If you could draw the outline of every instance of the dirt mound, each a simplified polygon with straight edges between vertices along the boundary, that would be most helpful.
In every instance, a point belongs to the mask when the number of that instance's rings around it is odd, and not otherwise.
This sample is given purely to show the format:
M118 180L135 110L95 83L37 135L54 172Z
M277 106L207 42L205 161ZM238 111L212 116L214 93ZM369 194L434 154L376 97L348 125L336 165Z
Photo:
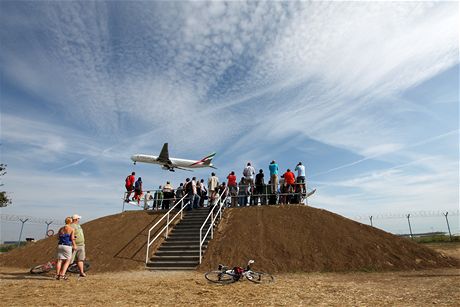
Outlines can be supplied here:
M391 270L414 269L460 266L459 260L447 257L411 241L353 221L327 211L303 206L273 206L238 208L227 209L221 222L205 254L200 270L214 269L219 263L231 265L243 265L249 259L256 259L255 268L272 272L373 270ZM152 213L138 211L116 214L82 224L85 234L87 256L91 262L92 272L123 271L144 268L147 236L148 229L162 217L162 213ZM27 268L55 259L57 238L53 236L0 255L0 266ZM158 241L151 248L152 254L162 241Z
M254 268L271 272L322 271L353 271L357 270L370 271L416 269L447 267L460 267L460 261L443 255L433 250L415 243L408 239L398 237L373 227L362 224L324 210L303 206L290 205L286 206L253 207L229 209L225 211L224 217L206 251L200 270L215 269L219 263L230 265L244 265L250 258L256 261Z
M91 271L101 272L130 270L144 267L148 230L152 226L162 217L163 213L149 213L142 211L135 211L131 212L126 212L101 218L82 224L85 236L86 250L86 254L91 263ZM56 257L57 237L53 236L11 251L5 254L0 255L0 265L4 266L24 268L29 268L35 265L45 263ZM160 242L156 242L150 249L156 249Z

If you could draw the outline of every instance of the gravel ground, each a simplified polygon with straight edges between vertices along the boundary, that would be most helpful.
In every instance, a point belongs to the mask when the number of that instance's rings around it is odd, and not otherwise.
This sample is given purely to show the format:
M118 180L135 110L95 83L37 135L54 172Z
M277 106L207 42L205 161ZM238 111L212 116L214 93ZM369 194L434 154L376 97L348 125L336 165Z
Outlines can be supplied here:
M272 305L318 305L339 306L376 305L423 306L435 304L457 307L460 300L460 269L444 269L374 273L357 272L351 273L300 273L276 275L276 283L263 285L255 284L246 280L227 285L212 284L205 279L202 273L194 272L172 272L144 271L88 274L86 278L72 276L66 281L55 281L52 275L36 276L25 273L23 269L0 268L1 283L0 294L3 306L71 306L119 305L123 306L188 305L225 305L230 304L263 306Z

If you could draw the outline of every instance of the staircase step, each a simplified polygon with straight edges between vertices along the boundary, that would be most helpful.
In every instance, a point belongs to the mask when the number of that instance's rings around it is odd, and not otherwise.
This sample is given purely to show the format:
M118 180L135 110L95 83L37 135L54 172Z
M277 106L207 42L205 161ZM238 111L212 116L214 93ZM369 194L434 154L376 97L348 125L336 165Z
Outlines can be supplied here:
M175 250L158 250L155 254L155 256L174 256L178 255L185 256L194 256L199 255L199 249L179 249Z
M190 239L178 238L167 238L163 243L163 244L168 245L197 245L199 244L199 240L198 238L194 239L195 238ZM205 242L209 241L210 239L211 238L206 238Z
M172 255L162 255L154 256L150 258L150 261L155 262L179 262L198 262L199 260L199 255L198 253L194 255L186 255L182 256L180 255L176 256Z
M195 232L199 233L201 227L176 227L172 230L175 232L187 232L187 231L191 232ZM203 230L208 229L207 227L204 227Z
M175 251L192 250L196 250L198 253L199 247L198 243L194 245L163 245L159 247L158 252L161 251L161 252L166 251L164 252L171 251ZM205 249L207 248L207 244L203 244L203 249Z
M193 233L187 232L173 232L167 237L170 238L176 238L181 237L188 238L193 237L200 238L200 236L199 232L191 232ZM205 236L205 233L202 233L201 238L204 238ZM207 236L206 237L210 237L210 231Z
M146 265L147 268L153 270L194 270L199 263L199 255L200 229L206 221L202 234L204 236L206 232L211 226L211 219L205 220L209 214L209 208L201 208L186 212L182 220L176 224L166 239L157 250L155 254ZM202 237L204 240L202 250L204 252L211 237L210 231L206 238Z

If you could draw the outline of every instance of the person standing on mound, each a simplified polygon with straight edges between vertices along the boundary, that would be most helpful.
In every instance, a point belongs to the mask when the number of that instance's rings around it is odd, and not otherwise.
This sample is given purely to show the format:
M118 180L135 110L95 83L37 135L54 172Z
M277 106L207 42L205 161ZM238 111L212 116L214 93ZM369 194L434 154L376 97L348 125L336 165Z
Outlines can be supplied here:
M129 202L129 198L131 194L134 190L135 178L135 172L132 172L131 175L128 175L125 180L125 187L127 192L125 201L128 202Z
M302 162L299 162L294 170L297 171L297 184L299 188L299 189L302 194L306 192L306 188L305 179L306 176L305 167L306 166L302 165Z
M286 198L286 203L289 204L291 203L292 195L293 191L294 193L295 185L295 176L293 172L289 169L287 169L283 176L285 183L285 193L287 193Z
M271 188L271 192L272 194L276 194L277 193L278 185L278 176L279 168L277 163L273 160L270 164L269 166L270 176Z
M85 242L83 230L79 223L79 222L81 218L78 214L74 214L72 217L72 224L69 225L74 229L75 241L76 249L74 250L74 254L72 258L76 260L80 273L80 277L86 277L86 273L84 271L84 260L86 259L85 250Z
M237 198L238 193L237 178L233 170L227 177L228 181L227 185L229 189L231 198L231 207L237 207L238 203L238 196Z
M214 202L217 198L216 196L219 183L219 179L218 178L213 171L211 174L211 177L208 178L208 192L210 195L209 199L208 200L208 206L210 206L214 204Z
M77 247L75 241L74 230L71 226L72 218L68 216L65 220L65 226L59 229L58 234L59 241L58 243L57 252L56 275L56 279L62 279L66 280L68 278L65 274L70 263L72 258L72 250L76 250Z
M137 201L138 205L140 202L140 200L143 193L142 189L142 180L140 176L136 182L135 181L134 191L134 195L133 200Z

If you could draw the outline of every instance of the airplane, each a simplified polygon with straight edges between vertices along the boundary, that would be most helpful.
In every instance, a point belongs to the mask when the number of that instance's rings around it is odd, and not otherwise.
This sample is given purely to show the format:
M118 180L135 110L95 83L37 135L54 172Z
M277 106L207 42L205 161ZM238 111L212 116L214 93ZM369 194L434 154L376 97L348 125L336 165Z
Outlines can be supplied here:
M201 168L208 167L216 169L211 162L214 157L216 153L215 152L205 157L200 160L192 160L173 158L169 158L168 143L164 143L161 151L159 156L148 155L142 154L136 154L131 156L131 160L136 164L136 162L150 163L157 164L161 165L162 169L167 170L174 172L174 168L178 169L190 171L195 168Z

